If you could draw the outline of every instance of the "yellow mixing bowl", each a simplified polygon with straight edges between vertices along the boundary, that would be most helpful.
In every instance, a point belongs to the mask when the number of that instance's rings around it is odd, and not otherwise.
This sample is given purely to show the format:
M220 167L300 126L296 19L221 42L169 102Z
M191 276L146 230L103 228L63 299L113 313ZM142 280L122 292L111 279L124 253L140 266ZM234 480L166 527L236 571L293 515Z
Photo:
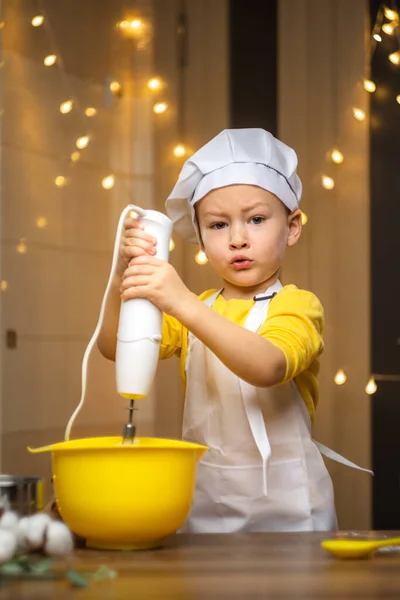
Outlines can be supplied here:
M152 438L136 438L132 444L122 444L122 437L99 437L73 440L35 449L27 448L32 453L51 452L56 503L62 518L74 533L86 539L86 545L93 548L108 549L141 549L159 546L165 537L177 531L187 518L193 499L197 462L208 447L182 441Z

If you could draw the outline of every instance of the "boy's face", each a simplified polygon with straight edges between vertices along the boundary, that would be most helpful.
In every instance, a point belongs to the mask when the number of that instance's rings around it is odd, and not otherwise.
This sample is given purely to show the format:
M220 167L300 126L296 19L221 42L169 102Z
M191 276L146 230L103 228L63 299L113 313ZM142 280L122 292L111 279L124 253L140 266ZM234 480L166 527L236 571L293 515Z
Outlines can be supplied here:
M226 299L236 297L249 298L264 291L278 278L287 247L296 244L301 232L301 210L290 213L283 203L272 193L253 185L232 185L213 190L196 204L196 213L203 245L210 264L214 270L224 281L224 295Z

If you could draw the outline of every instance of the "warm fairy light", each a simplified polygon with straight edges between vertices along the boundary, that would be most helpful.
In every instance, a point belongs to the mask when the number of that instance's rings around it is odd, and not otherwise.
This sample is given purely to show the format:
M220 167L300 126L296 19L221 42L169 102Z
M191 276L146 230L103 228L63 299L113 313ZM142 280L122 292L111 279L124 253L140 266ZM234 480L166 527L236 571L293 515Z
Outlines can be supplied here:
M36 15L38 16L33 17L31 21L32 26L37 27L38 27L43 24L44 20L44 16L40 15Z
M161 114L165 112L167 110L168 106L165 102L158 102L160 103L156 103L153 107L153 111L157 114Z
M55 178L55 183L57 187L61 187L65 186L67 182L67 178L64 176L60 175Z
M373 37L377 42L381 42L382 41L382 37L377 33L376 32L373 36Z
M102 179L102 187L105 189L110 189L114 186L115 180L115 179L114 175L108 175Z
M51 55L47 55L44 59L44 61L43 61L45 66L51 66L55 64L57 59L56 55L52 54Z
M147 83L147 87L153 91L158 90L159 90L164 87L164 83L161 79L157 77L152 77Z
M347 378L347 376L345 372L341 369L339 370L338 370L334 378L334 381L336 385L342 385L346 382Z
M382 25L382 29L387 35L391 35L394 33L396 25L395 23L386 23Z
M44 228L47 226L48 222L47 218L45 217L40 217L36 219L36 224L38 228Z
M85 109L85 114L87 117L91 117L95 115L96 115L97 110L93 107L89 107Z
M87 136L82 136L77 139L76 144L77 148L82 149L86 148L89 142L90 138L90 137L86 135Z
M173 251L175 247L175 243L172 237L169 242L169 251L171 252Z
M146 23L143 19L136 17L137 18L126 19L117 23L117 27L123 32L125 36L138 39L143 35L146 29Z
M73 106L73 102L72 100L68 100L63 102L60 104L60 111L62 114L66 114L68 113L72 110Z
M395 21L398 20L399 17L397 12L389 8L384 7L384 14L387 19L391 21Z
M114 94L117 95L121 94L122 88L120 82L114 80L114 81L111 82L109 86L110 91Z
M374 395L377 390L377 385L373 376L369 379L369 380L365 388L365 392L369 395Z
M129 26L129 21L125 20L124 20L117 23L117 27L121 29L127 29Z
M363 86L365 90L371 93L375 92L376 88L376 83L371 80L367 80L367 79L363 81Z
M301 212L301 221L302 225L305 225L308 221L308 216L305 214L307 213Z
M186 155L187 151L185 146L181 144L179 144L175 146L173 150L173 153L175 157L183 157Z
M195 258L195 260L199 265L203 265L207 263L208 261L206 254L201 250L200 250L196 253Z
M333 178L324 175L323 177L322 175L322 185L325 189L330 190L334 189L335 183L333 179Z
M340 150L336 149L333 149L331 153L331 160L337 164L341 164L343 162L344 158L343 154Z
M362 121L364 120L366 116L365 112L361 109L357 108L353 108L353 115L358 121Z
M76 151L71 154L71 158L70 156L72 162L77 162L80 158L80 153Z
M16 248L17 252L21 254L25 254L27 251L26 239L25 238L21 238L20 242L17 246Z
M2 280L0 284L1 291L6 291L8 287L8 282L6 280Z
M395 51L397 52L392 53L389 55L389 59L393 64L398 65L400 64L400 51Z
M400 95L398 95L396 96L396 100L400 105Z

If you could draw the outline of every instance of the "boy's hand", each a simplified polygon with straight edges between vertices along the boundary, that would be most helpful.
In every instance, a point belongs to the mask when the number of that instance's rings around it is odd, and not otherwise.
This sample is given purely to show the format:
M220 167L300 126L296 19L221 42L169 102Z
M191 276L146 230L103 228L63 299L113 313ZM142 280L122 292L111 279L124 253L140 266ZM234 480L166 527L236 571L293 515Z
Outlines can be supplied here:
M179 318L180 308L194 296L185 285L174 268L169 263L148 255L142 255L133 259L128 267L122 276L121 293L121 297L123 301L134 298L143 298L147 299L157 306L161 311Z
M123 227L123 231L121 237L117 269L117 273L121 276L128 267L131 260L140 256L154 256L156 253L156 239L144 231L144 228L139 219L128 217L124 220Z

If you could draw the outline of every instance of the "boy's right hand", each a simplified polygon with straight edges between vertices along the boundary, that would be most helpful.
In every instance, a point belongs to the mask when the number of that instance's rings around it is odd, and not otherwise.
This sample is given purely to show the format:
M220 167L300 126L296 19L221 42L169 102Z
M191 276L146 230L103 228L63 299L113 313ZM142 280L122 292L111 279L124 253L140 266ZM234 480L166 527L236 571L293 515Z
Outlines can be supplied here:
M120 245L117 269L118 275L122 276L129 265L131 260L139 256L147 255L154 256L156 255L156 239L144 231L144 227L140 220L136 218L128 217L124 219Z

